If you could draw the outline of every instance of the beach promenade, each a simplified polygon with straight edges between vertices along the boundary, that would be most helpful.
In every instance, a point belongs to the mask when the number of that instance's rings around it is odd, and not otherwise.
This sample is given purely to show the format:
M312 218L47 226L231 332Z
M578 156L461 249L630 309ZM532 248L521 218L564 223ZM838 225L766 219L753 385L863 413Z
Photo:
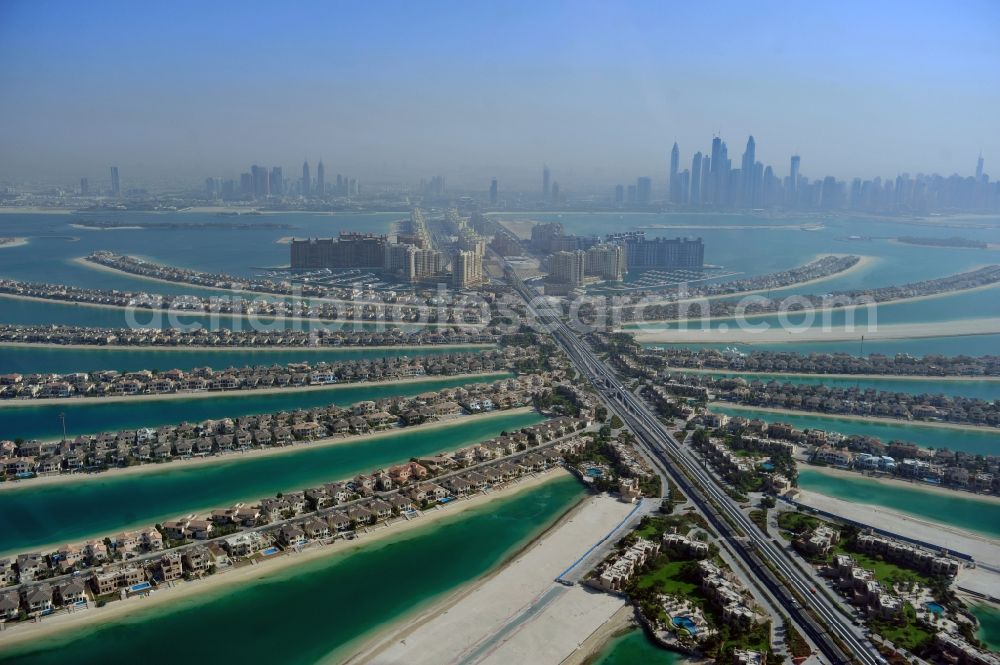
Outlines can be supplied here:
M474 663L559 663L572 654L626 604L624 598L596 592L580 585L564 586L554 581L595 543L614 530L636 507L602 494L589 498L521 555L496 573L404 625L373 638L350 659L349 663L413 663L470 665Z

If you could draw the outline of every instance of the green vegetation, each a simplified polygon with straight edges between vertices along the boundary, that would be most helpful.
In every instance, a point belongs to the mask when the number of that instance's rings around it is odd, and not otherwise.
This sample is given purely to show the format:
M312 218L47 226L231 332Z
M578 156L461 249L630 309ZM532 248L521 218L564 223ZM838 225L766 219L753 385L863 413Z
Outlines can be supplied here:
M820 519L798 512L784 512L779 514L777 522L780 529L795 535L799 535L804 532L813 529L820 524Z
M871 622L872 628L881 635L897 646L905 648L910 651L919 652L931 642L933 635L930 631L922 627L917 623L915 609L907 603L899 617L891 621L876 620Z
M834 554L849 554L859 566L873 571L876 579L885 587L891 589L893 584L897 583L916 584L927 587L933 586L933 579L926 575L905 567L885 560L881 557L859 552L854 546L854 541L853 539L840 541L834 548Z
M695 597L699 587L697 582L687 581L682 575L682 569L688 562L684 560L672 560L665 555L659 555L650 564L651 571L638 578L636 585L639 589L647 589L654 586L657 592L691 598Z
M785 633L785 640L789 650L794 658L805 658L812 654L811 648L803 636L797 631L792 623L786 619L783 624Z
M750 520L760 529L765 532L767 531L767 509L757 509L750 511L749 516Z
M610 425L612 429L618 429L623 428L624 424L620 417L616 414L611 417Z

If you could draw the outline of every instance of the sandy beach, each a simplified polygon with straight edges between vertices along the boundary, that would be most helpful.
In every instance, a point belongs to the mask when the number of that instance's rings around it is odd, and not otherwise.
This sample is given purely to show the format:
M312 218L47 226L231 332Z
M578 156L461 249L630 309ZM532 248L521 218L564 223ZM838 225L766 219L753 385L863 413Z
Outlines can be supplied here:
M415 355L420 355L424 350L439 349L469 350L492 349L498 347L494 344L434 344L416 345L412 344L390 345L328 345L306 346L271 346L267 345L253 346L180 346L156 345L102 345L19 342L0 342L0 347L59 349L158 352L216 352L263 351L294 352L306 351L313 352L362 352L370 350L389 350L412 349Z
M804 505L826 511L834 515L866 524L875 525L901 535L935 545L948 548L970 555L979 562L995 567L1000 567L1000 547L997 540L938 522L922 519L900 512L874 505L851 502L808 491L800 490L797 500ZM962 576L961 572L958 578L961 582Z
M0 215L5 214L63 214L67 215L76 213L76 209L60 208L47 208L35 206L0 206Z
M684 229L688 230L697 229L724 230L761 230L765 231L778 230L786 230L817 231L825 228L824 224L817 222L811 223L775 225L776 224L742 225L685 224L654 224L638 226L636 228L640 230L661 230Z
M5 293L0 293L0 299L10 299L41 302L59 306L72 306L108 309L137 314L141 316L150 315L180 317L220 318L248 320L252 322L264 321L271 326L274 322L309 323L317 323L329 326L338 325L349 330L356 326L377 326L375 331L400 327L453 327L463 329L482 329L486 323L465 323L413 322L409 321L389 322L382 319L368 320L310 318L295 316L276 316L264 314L245 314L214 312L199 310L156 309L97 303L81 302ZM364 303L347 301L355 305Z
M556 665L572 654L625 606L624 598L595 592L579 585L568 587L556 584L553 580L592 545L609 532L632 510L633 506L604 495L589 497L511 562L488 577L460 590L419 615L382 631L367 640L346 663L424 663L437 665L444 663L531 663Z
M297 387L242 390L192 391L158 394L121 395L102 397L68 397L0 400L0 409L6 408L33 407L55 404L60 405L86 405L91 404L155 402L182 399L208 399L212 398L246 396L251 397L278 394L300 394L321 391L335 391L342 389L355 387L391 385L405 385L420 382L439 382L465 378L498 377L509 376L508 372L498 372L463 374L443 376L438 375L411 377L378 381L341 383L329 385L313 385Z
M389 526L376 527L352 541L339 540L327 546L308 548L300 553L282 556L254 565L246 565L197 581L179 583L175 587L155 590L148 598L136 597L110 603L104 607L53 616L39 622L10 626L0 634L0 651L29 641L38 642L66 631L125 618L136 612L148 610L201 594L207 599L236 585L264 581L293 567L321 559L335 553L362 549L368 544L430 525L469 510L535 487L568 474L565 470L557 467L544 474L524 478L508 486L424 512L422 517L414 520L397 520Z
M324 438L307 443L300 443L275 448L255 449L249 451L177 460L160 464L154 463L111 469L98 473L59 474L0 483L0 493L44 486L105 480L130 475L140 475L166 472L183 468L217 464L235 463L256 458L291 454L320 447L359 442L368 442L407 432L427 432L461 425L473 418L478 421L531 412L531 406L501 411L494 411L486 414L456 416L449 419L428 424L391 429L367 434Z
M951 489L889 476L869 476L854 472L826 466L814 465L804 465L803 468L807 468L811 471L833 477L848 479L862 479L893 487L905 487L925 492L953 498L958 497L981 501L985 503L1000 504L1000 496L980 494Z
M29 241L28 242L28 238L20 237L14 237L10 238L3 238L8 242L0 242L0 249L11 248L27 245Z
M774 377L778 380L798 378L860 380L923 381L946 382L1000 382L1000 376L942 376L920 375L866 374L812 373L798 373L754 371L677 367L671 366L671 369L681 373L694 374L721 375L730 375Z
M772 327L762 330L741 330L737 328L721 327L712 329L666 330L625 330L621 332L632 333L638 343L754 344L850 341L857 341L863 336L867 340L905 339L1000 334L1000 316L991 318L963 319L940 322L898 324L870 326L866 324L855 326L853 330L843 327L829 328L824 330L822 326L790 330Z
M716 401L707 403L709 407L725 407L736 410L752 411L782 415L823 417L838 420L860 422L871 422L929 428L968 431L995 434L1000 438L1000 428L968 424L934 422L917 420L907 420L881 417L840 414L830 414L818 411L797 410L769 407L760 407L726 402Z

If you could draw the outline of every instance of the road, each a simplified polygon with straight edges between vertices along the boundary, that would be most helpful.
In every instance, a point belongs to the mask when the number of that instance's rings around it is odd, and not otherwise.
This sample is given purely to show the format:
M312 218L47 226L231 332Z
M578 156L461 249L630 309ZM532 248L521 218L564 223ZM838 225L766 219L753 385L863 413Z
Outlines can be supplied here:
M604 396L609 409L623 420L661 468L692 501L718 531L731 545L791 619L818 647L830 663L860 662L866 665L880 665L885 662L849 616L842 614L822 587L816 587L810 575L793 560L786 551L761 532L717 484L710 475L681 452L681 447L644 402L623 388L621 380L556 313L539 311L535 304L536 295L509 269L506 277L525 302L535 320L546 327L577 368Z

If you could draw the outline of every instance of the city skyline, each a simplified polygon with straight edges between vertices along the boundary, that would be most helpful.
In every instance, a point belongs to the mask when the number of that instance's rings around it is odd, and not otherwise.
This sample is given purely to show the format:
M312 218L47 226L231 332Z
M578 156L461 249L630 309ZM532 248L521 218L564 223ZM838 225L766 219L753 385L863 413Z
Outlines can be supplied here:
M752 12L730 2L723 13L634 2L619 8L551 5L529 25L510 14L456 5L445 22L429 21L418 9L399 4L390 13L363 8L302 7L302 11L261 17L226 6L198 7L198 21L184 19L183 7L140 15L126 5L86 8L13 2L0 9L0 53L10 65L0 75L3 88L17 91L0 112L0 179L75 182L105 173L113 163L142 183L183 180L188 171L237 178L233 163L293 164L304 155L368 181L408 181L436 172L459 184L496 178L522 189L537 180L536 167L546 162L563 183L584 186L640 174L659 175L673 142L692 147L705 135L754 135L760 143L759 161L776 165L792 154L810 155L810 172L838 177L893 177L900 173L963 173L977 154L1000 154L994 118L1000 115L1000 95L987 82L1000 63L1000 8L991 3L969 3L960 11L931 5L912 12L865 7L866 21L851 21L851 7L822 8L775 5ZM270 56L253 68L241 65L262 49ZM738 63L741 49L756 53L751 67ZM432 70L436 79L414 88L419 73ZM82 67L74 67L77 52L89 53ZM317 19L304 24L296 18L304 11ZM242 36L267 34L259 44ZM774 26L796 26L776 34Z

